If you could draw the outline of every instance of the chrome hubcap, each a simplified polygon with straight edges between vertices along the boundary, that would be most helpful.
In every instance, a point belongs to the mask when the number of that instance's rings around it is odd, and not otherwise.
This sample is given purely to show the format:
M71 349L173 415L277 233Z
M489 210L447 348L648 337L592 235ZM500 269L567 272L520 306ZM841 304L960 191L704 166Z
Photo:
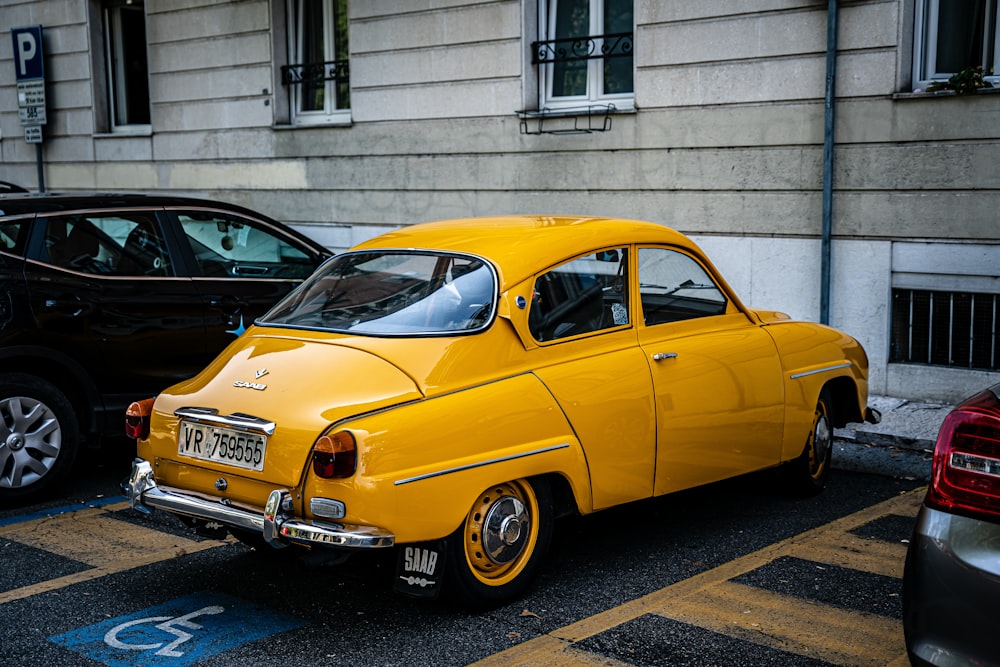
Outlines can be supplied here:
M821 414L818 417L814 432L813 441L813 466L814 470L818 470L825 464L828 453L832 444L832 433L826 416Z
M10 397L0 402L0 488L17 489L33 484L50 471L55 464L61 449L61 431L57 418L50 408L38 400L26 397Z
M501 565L511 562L521 553L529 534L529 519L526 507L518 498L506 496L496 502L489 508L483 525L482 544L487 557L495 564Z

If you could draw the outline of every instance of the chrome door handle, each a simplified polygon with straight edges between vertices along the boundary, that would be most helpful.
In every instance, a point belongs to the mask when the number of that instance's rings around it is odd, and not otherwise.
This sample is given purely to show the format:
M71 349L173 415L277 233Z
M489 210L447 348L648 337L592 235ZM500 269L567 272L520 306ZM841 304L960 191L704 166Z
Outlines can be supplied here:
M656 353L651 356L654 361L661 361L678 357L677 353L671 352L666 353Z

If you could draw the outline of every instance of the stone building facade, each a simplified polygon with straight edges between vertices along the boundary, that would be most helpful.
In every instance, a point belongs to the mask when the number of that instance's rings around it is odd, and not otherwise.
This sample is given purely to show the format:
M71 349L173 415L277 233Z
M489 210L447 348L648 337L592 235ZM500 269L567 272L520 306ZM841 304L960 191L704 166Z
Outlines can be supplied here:
M1000 272L1000 82L992 77L998 23L997 0L713 0L23 0L0 0L0 32L39 24L43 30L47 102L42 144L26 144L15 87L16 46L0 47L0 179L55 191L155 191L209 196L244 204L291 224L338 251L381 231L418 221L510 212L606 215L653 220L694 236L748 303L811 320L825 320L861 339L871 358L873 392L914 399L955 400L999 379ZM998 89L953 90L978 74Z

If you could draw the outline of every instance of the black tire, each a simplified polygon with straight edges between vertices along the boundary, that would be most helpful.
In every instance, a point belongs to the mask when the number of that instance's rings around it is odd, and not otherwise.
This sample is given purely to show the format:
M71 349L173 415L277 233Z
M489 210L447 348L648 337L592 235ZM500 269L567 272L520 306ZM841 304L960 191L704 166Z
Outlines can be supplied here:
M0 375L0 500L23 499L49 491L60 484L70 472L77 454L80 437L78 424L74 409L68 398L50 382L27 374L11 373Z
M786 489L795 496L810 496L818 494L825 488L831 466L833 445L833 403L829 390L825 387L819 395L810 428L802 454L796 459L787 463L784 468Z
M550 485L543 479L522 479L493 486L478 495L462 525L448 539L447 586L448 594L459 602L472 607L492 607L519 597L527 588L538 571L551 542L554 520Z

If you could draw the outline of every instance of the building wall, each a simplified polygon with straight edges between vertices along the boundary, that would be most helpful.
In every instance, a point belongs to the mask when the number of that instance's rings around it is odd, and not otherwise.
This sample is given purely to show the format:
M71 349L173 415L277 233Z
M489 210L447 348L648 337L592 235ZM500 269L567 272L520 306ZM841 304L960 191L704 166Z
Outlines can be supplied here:
M0 0L0 28L40 23L45 26L49 105L43 152L48 190L154 190L205 195L241 203L293 224L332 248L342 249L381 231L417 221L502 212L585 213L651 219L691 234L703 245L747 303L816 321L819 314L827 2L816 0L722 0L706 3L636 0L635 112L613 115L610 130L583 135L524 134L517 113L536 100L528 45L534 40L535 0L349 0L352 122L347 126L295 127L287 125L287 96L273 62L280 58L282 0L146 0L152 115L152 132L122 136L107 132L94 22L98 0ZM995 215L1000 206L999 93L961 98L908 93L913 0L839 2L833 217L833 275L831 323L861 338L870 356L873 391L917 399L958 400L1000 374L888 364L891 292L896 275L913 271L914 255L935 272L946 244L949 274L962 281L976 254L1000 247ZM10 46L0 49L0 179L36 186L35 150L24 142L17 116ZM917 244L902 267L899 248Z

